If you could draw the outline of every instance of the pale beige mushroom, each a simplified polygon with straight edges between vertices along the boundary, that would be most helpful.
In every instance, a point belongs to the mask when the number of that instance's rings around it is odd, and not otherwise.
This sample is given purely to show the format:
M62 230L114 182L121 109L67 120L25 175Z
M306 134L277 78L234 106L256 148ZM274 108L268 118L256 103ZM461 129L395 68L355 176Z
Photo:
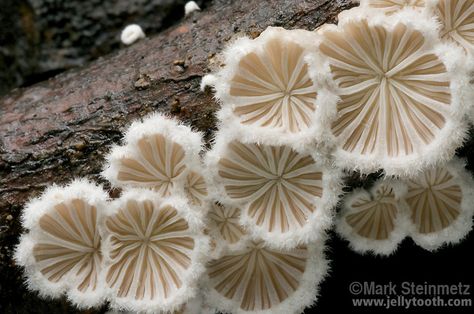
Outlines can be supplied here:
M205 200L208 195L207 186L205 180L201 174L195 171L190 171L187 176L184 188L189 198L194 205L203 205Z
M137 142L137 154L135 158L131 157L127 158L125 157L118 160L119 165L118 168L117 180L124 183L132 184L138 186L151 186L163 196L169 195L175 181L184 171L186 167L184 160L184 150L180 145L169 140L160 134L143 137Z
M281 245L296 243L303 238L307 241L310 234L317 235L317 231L324 229L328 221L327 216L333 203L322 196L335 192L337 197L337 191L325 192L324 184L329 178L324 179L324 168L314 160L311 155L297 152L288 146L277 146L249 143L243 143L236 140L230 142L218 156L216 167L218 185L222 186L227 198L232 202L240 204L243 216L242 223L253 233L257 233L266 241L276 242Z
M394 16L381 18L379 15L372 24L366 17L350 17L349 10L342 23L337 27L323 29L320 50L327 58L336 87L336 92L341 98L337 106L337 113L330 129L337 142L338 148L336 156L341 166L352 169L356 168L364 172L370 172L382 168L389 174L408 175L426 164L432 164L448 158L461 143L466 128L461 119L463 109L460 99L462 92L457 89L457 76L448 69L442 56L437 53L434 24L432 34L426 35L426 25L422 31L415 27L418 21L407 23L400 21ZM458 55L453 55L449 62L455 62Z
M115 146L107 158L108 162L103 174L113 185L128 188L146 188L155 190L162 196L168 196L174 191L179 191L183 190L189 171L199 165L199 153L201 149L202 141L200 134L192 131L189 127L180 124L174 120L155 113L141 122L134 122L125 135L125 146ZM188 179L194 180L190 173Z
M233 115L244 125L248 128L254 127L270 129L279 129L285 132L296 133L307 129L312 126L316 108L317 88L308 75L308 68L305 59L314 34L301 30L285 30L281 28L269 27L257 38L252 40L245 38L235 41L226 51L224 68L217 73L218 79L215 83L216 94L223 104L223 112L230 108Z
M71 301L81 308L95 306L104 300L104 287L101 281L102 268L101 237L99 230L107 197L101 188L84 180L78 180L65 187L51 187L38 199L31 201L24 210L24 227L30 230L23 236L16 252L16 259L19 265L25 266L30 288L39 291L41 295L56 297L65 292Z
M399 11L404 8L415 8L413 9L422 8L425 6L425 0L361 0L360 5L362 7L366 7L378 9L382 10L385 14L392 14Z
M351 246L357 251L364 252L371 251L378 254L389 254L393 252L399 243L405 236L406 217L404 203L399 200L404 195L405 187L400 182L392 181L382 181L377 183L370 191L360 190L355 191L345 197L344 204L344 208L339 218L336 226L339 233L350 242Z
M206 254L202 232L203 227L196 213L188 208L184 200L176 199L160 199L154 193L143 190L131 190L115 202L115 212L105 219L105 232L107 239L104 251L108 260L105 281L114 293L113 306L118 308L125 307L135 311L148 310L155 310L164 311L176 309L189 299L197 283L198 274L202 269L199 256Z
M288 250L276 250L265 246L261 241L256 240L248 243L245 247L231 251L220 258L210 262L208 269L209 282L211 290L207 297L207 301L218 311L229 312L237 314L246 313L299 313L313 302L317 292L315 288L326 272L326 263L322 254L320 243L308 246L301 246Z
M211 209L209 213L209 218L213 227L217 230L221 238L230 244L234 244L238 242L245 234L244 230L240 223L240 212L241 210L237 207L229 206L225 206L221 204L217 203L213 203Z
M407 193L404 199L408 205L411 227L411 235L415 242L425 248L430 250L435 249L445 243L456 243L466 235L472 228L472 214L474 210L474 206L472 206L474 199L474 182L469 174L464 168L464 161L460 160L456 158L446 165L434 167L411 179L405 181L408 187Z
M441 27L440 34L443 39L449 41L456 43L467 51L472 52L474 48L474 2L471 0L438 0L435 4L433 1L433 11L441 23Z

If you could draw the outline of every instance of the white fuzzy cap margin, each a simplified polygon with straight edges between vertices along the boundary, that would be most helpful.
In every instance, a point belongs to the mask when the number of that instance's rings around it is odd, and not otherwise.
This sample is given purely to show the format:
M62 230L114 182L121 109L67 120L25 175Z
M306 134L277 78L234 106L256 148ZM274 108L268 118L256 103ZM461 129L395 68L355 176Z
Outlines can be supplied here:
M308 257L305 270L299 282L298 288L287 298L282 302L270 309L258 311L246 311L240 308L240 303L225 297L213 289L208 274L205 278L204 282L207 286L205 302L212 308L219 312L238 314L291 314L302 313L305 308L314 304L318 296L319 290L319 285L325 278L329 270L329 264L325 256L325 246L326 234L315 241L306 245L308 252ZM245 248L245 242L238 248L230 249L223 253L223 255L232 255L237 254ZM258 241L258 238L252 238L247 241Z
M343 201L343 207L336 220L336 230L340 236L348 241L351 248L355 251L361 253L373 253L377 255L389 255L393 253L401 241L405 238L407 227L409 223L406 210L406 205L400 200L406 193L406 186L401 182L394 180L386 179L378 182L368 191L361 189L356 189L345 197ZM397 201L397 214L394 223L394 228L386 240L380 240L370 239L359 235L354 230L346 221L346 216L354 212L354 210L351 205L361 197L372 197L377 190L382 186L386 186L392 188Z
M283 144L304 147L308 145L312 145L316 141L324 143L324 130L317 122L316 116L320 114L318 108L321 102L325 102L329 98L333 97L330 93L326 92L325 85L321 85L314 83L318 95L314 102L316 109L311 115L309 127L303 129L298 132L289 132L282 127L268 127L242 123L239 117L234 114L235 101L238 97L230 95L231 81L238 71L240 67L240 61L247 55L251 53L260 53L266 44L276 38L296 44L304 49L302 58L306 61L306 57L312 54L316 53L316 48L320 39L317 33L299 29L293 30L288 30L278 27L269 27L255 39L243 37L234 40L223 52L224 66L221 70L214 74L206 76L202 79L201 90L206 86L212 86L215 90L215 95L222 107L217 114L219 121L219 128L229 128L237 130L256 141L276 139ZM326 74L327 78L331 77Z
M450 162L442 166L446 168L449 173L453 176L454 181L461 188L462 198L460 206L460 213L456 219L447 227L437 232L426 234L419 233L416 229L416 225L412 223L409 224L407 230L414 242L426 250L433 251L446 244L454 244L460 242L472 229L473 222L472 221L474 210L474 181L470 173L465 168L465 160L457 158L455 158ZM416 177L412 180L416 181Z
M439 24L436 20L414 10L402 10L390 16L386 16L379 10L364 8L355 8L340 14L338 26L331 25L321 28L318 32L323 38L326 31L341 31L344 26L352 22L367 19L370 25L378 25L391 29L399 23L403 23L410 29L414 29L421 32L424 36L426 49L432 51L445 65L450 79L451 105L449 109L449 115L444 126L433 141L418 154L394 158L382 157L371 155L360 155L343 150L336 137L332 135L332 141L336 144L337 148L334 153L337 165L348 170L356 170L366 174L383 168L387 176L415 176L423 170L441 162L450 160L454 155L455 149L461 146L466 136L467 128L465 116L471 105L469 98L472 86L469 82L470 69L466 69L463 62L464 56L463 50L453 44L440 43L438 36L438 31ZM310 76L321 85L327 84L334 95L338 95L339 88L333 80L327 80L325 76L330 75L329 59L321 54L315 54L307 58L310 65ZM337 102L334 97L330 97L328 101L320 104L319 110L320 124L330 128L331 123L336 119L336 110Z
M74 199L80 199L92 206L96 207L99 224L106 209L107 194L103 191L102 187L92 183L84 179L75 180L65 187L54 185L48 187L41 196L28 202L25 206L22 215L22 226L29 231L21 236L20 241L15 251L14 258L17 264L25 268L26 282L30 290L37 291L41 297L49 297L56 298L66 293L69 300L79 308L87 308L100 305L105 300L105 291L99 272L98 288L93 292L87 291L84 293L76 289L78 279L71 274L63 276L59 282L51 282L42 274L34 257L33 252L34 247L41 239L45 233L40 227L39 222L43 215L53 212L55 206L63 202Z
M200 210L192 209L184 196L179 197L173 196L166 198L162 198L155 192L143 189L133 189L127 191L118 199L112 202L105 219L118 213L124 206L127 202L133 200L139 202L150 200L156 208L161 208L169 206L175 209L178 213L187 223L194 240L194 247L190 257L191 263L189 267L182 276L182 285L173 296L165 300L138 300L130 298L117 297L118 291L107 286L108 296L112 309L124 311L133 311L147 313L154 313L158 311L171 312L179 310L181 306L196 296L198 289L198 282L205 269L205 263L207 262L209 251L209 238L203 234L204 226L203 219L203 215ZM105 263L104 275L106 275L111 266L110 249L111 251L110 235L104 225L101 231L104 241L103 248Z
M202 166L200 160L199 154L203 146L202 133L194 131L189 127L179 122L175 119L159 113L153 113L142 120L138 120L132 123L125 133L123 146L116 145L112 147L111 151L106 158L107 162L106 166L102 173L103 177L112 183L112 185L124 188L139 188L142 187L131 183L120 182L117 177L120 169L120 160L123 158L131 158L136 160L140 153L137 147L139 140L147 136L157 135L161 135L165 138L181 146L185 153L184 162L186 166L186 170L181 173L178 178L174 178L174 186L176 191L182 191L184 187L186 177L190 169L200 169Z
M311 156L322 173L323 194L321 198L315 197L314 202L316 209L307 219L307 224L301 228L281 234L271 233L267 232L263 227L257 226L252 218L247 215L247 208L249 204L232 199L227 194L221 178L219 174L218 165L220 160L226 153L229 144L234 141L237 141L244 144L259 144L266 145L283 146L284 144L275 139L269 139L256 142L244 133L240 133L235 130L229 129L225 129L218 132L213 149L206 154L205 161L207 181L212 183L210 186L210 192L213 197L231 206L242 208L241 219L241 223L251 236L264 240L268 246L279 248L291 248L317 240L321 235L323 231L331 227L334 214L334 209L338 203L341 192L342 184L341 178L342 172L338 169L333 168L329 159L327 159L324 153L319 153L317 149L311 150L296 150L298 153Z

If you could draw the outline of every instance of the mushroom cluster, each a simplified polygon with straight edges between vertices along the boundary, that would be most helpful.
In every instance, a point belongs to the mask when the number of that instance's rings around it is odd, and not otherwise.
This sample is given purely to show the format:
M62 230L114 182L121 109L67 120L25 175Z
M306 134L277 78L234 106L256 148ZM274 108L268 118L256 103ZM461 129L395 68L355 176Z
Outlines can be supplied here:
M16 250L15 260L24 267L29 288L46 297L66 296L76 307L87 308L109 303L113 310L156 313L299 313L316 300L319 284L328 271L324 254L327 230L333 226L355 251L386 255L393 253L401 241L408 236L425 249L434 250L445 244L459 242L472 228L474 181L464 169L464 162L453 155L466 136L473 95L474 2L469 0L362 0L360 7L340 13L337 25L326 24L312 31L269 27L254 39L244 37L233 40L221 55L222 66L202 79L202 90L211 87L219 104L218 129L209 149L205 148L201 134L169 117L156 113L132 124L125 133L123 144L111 148L102 175L122 195L112 200L100 186L84 180L77 180L64 187L53 186L27 204L23 213L24 234ZM380 170L383 177L367 189L355 189L340 199L345 174L367 175Z
M472 228L474 193L474 181L464 168L465 161L455 158L446 165L433 167L411 178L384 180L379 180L369 192L363 189L356 190L346 196L344 200L344 208L336 222L336 228L340 235L349 241L352 248L362 253L369 252L382 255L387 255L393 253L403 238L410 236L416 244L430 251L435 250L445 244L453 244L459 242Z

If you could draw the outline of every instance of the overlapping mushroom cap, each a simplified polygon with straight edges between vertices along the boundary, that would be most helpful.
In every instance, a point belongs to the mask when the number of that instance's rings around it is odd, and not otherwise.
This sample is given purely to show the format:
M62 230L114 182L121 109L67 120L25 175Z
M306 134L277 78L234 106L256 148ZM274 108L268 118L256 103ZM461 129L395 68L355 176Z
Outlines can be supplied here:
M405 21L403 16L388 16L372 14L368 19L359 8L352 14L349 10L337 26L322 28L323 39L319 48L327 65L335 83L335 92L341 97L337 105L337 113L332 122L331 130L338 147L335 154L339 165L349 169L358 169L363 172L370 172L382 168L390 175L409 175L416 170L450 158L454 155L454 149L461 145L466 129L462 119L466 111L464 93L465 71L457 67L463 54L460 49L444 46L437 40L436 25L430 20L425 20L419 16L420 21L413 20ZM320 107L322 111L333 109L334 104L326 103ZM406 15L411 18L418 15Z
M227 206L220 203L216 202L212 204L208 214L208 222L210 234L216 242L217 250L230 246L236 246L238 245L247 238L247 234L240 221L241 212L241 208L234 206Z
M418 9L425 7L425 0L360 0L360 7L365 7L377 9L382 11L387 14L392 14L397 12L405 8L409 8Z
M323 246L321 241L308 245L302 245L292 249L280 250L265 246L263 242L255 239L243 246L226 252L222 257L209 263L207 272L210 292L207 297L207 302L217 310L236 314L249 313L273 314L278 313L284 314L299 313L307 306L313 303L317 295L317 288L319 283L327 273L327 264L323 252Z
M15 253L15 258L18 264L25 267L27 280L29 288L38 291L42 296L58 297L65 292L69 299L80 308L95 306L104 301L105 292L102 275L101 237L98 230L104 213L107 196L101 188L84 180L76 181L65 187L51 186L40 197L29 202L23 211L23 227L29 231L23 235Z
M207 155L207 168L215 184L219 191L219 198L242 209L240 222L245 226L249 233L254 234L269 243L277 243L281 246L293 247L302 242L306 243L317 238L321 232L330 225L332 214L332 209L337 202L339 191L339 172L327 167L323 158L304 152L299 152L286 145L275 145L264 143L257 144L230 130L224 131L218 135L214 148Z
M472 228L472 223L474 195L474 181L470 175L465 172L463 161L456 158L446 164L433 167L410 179L383 181L377 182L370 193L364 190L355 191L344 200L344 208L337 221L336 226L339 233L350 242L351 246L357 251L363 252L370 251L380 254L388 254L394 251L400 241L408 234L417 244L428 250L434 250L446 244L459 242Z
M357 251L362 252L370 251L375 253L384 255L392 253L396 248L399 243L406 235L406 211L404 206L400 199L404 194L406 189L402 183L387 180L375 184L369 192L363 189L355 190L344 199L344 208L338 219L336 226L338 231L345 239L349 241L352 248Z
M204 205L208 197L208 189L207 184L202 174L197 170L193 170L188 173L184 186L185 192L192 204L200 206Z
M222 124L227 127L240 129L251 134L257 139L280 137L290 142L298 138L308 140L317 127L314 122L316 114L318 88L308 75L308 68L305 58L316 46L317 37L316 33L300 30L286 30L274 27L269 27L255 39L241 38L232 43L224 53L224 68L217 73L213 84L216 90L216 95L222 106L218 114Z
M432 14L437 18L441 25L440 32L440 37L447 42L452 42L460 46L470 53L474 52L474 2L471 0L427 0L428 14Z
M105 219L105 227L103 233L106 240L104 247L104 254L107 264L105 271L105 283L111 289L113 296L111 303L114 308L138 311L171 311L178 310L182 305L196 294L197 281L204 269L203 262L208 250L207 238L202 233L204 228L202 214L188 207L186 200L175 197L161 199L155 192L144 190L130 190L112 204L112 210Z
M411 236L417 244L429 250L435 249L446 243L458 243L472 228L472 217L474 210L474 181L464 168L464 161L455 159L446 165L435 167L406 182L408 190L404 198L408 206L411 225L409 229Z
M103 173L104 177L116 186L128 188L132 187L153 189L163 196L168 196L174 191L179 191L184 189L186 179L191 180L192 185L197 184L197 190L193 190L193 198L198 196L194 193L202 194L201 188L198 182L192 180L200 180L191 172L200 168L199 153L202 146L202 139L200 134L192 131L189 127L180 124L175 120L159 114L154 114L141 121L134 122L127 131L125 135L125 146L115 146L108 157L108 164Z

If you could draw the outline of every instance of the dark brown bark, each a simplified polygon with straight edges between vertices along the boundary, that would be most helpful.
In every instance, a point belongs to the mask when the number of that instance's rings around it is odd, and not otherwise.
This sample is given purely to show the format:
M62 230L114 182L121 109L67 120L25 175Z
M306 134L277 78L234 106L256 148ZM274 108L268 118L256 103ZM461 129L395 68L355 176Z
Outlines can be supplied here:
M282 26L286 28L303 28L311 30L326 22L334 22L339 12L354 5L351 0L320 0L308 1L284 0L276 1L247 0L243 1L216 1L204 11L197 12L174 27L96 62L83 69L67 72L47 81L26 89L17 90L0 99L0 279L0 312L43 312L56 313L75 310L63 301L56 302L40 300L22 286L21 270L16 267L11 259L13 248L21 231L19 216L23 204L31 197L37 196L50 183L65 183L76 177L86 177L100 181L99 174L109 145L120 142L122 130L133 120L153 111L168 112L204 132L209 140L215 127L214 113L217 107L210 92L200 93L199 86L201 77L209 72L218 54L232 37L243 34L255 37L268 26Z

